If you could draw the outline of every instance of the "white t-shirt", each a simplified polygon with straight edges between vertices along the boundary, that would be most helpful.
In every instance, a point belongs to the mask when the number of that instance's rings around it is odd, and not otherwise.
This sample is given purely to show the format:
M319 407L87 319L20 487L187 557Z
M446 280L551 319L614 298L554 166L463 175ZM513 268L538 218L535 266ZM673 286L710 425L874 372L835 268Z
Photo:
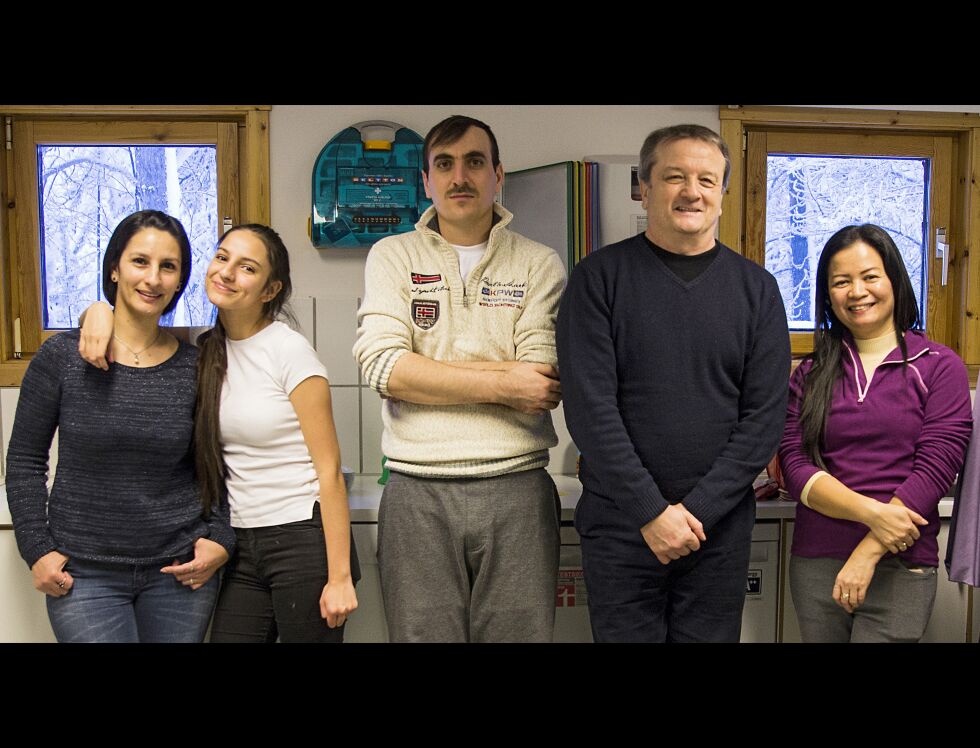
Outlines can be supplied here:
M451 245L456 252L459 258L460 275L463 283L465 286L469 274L478 263L483 256L489 243L487 241L480 244L471 246Z
M228 469L227 487L233 528L265 527L308 519L319 496L318 478L289 395L301 382L312 376L327 378L326 368L305 338L281 322L275 322L245 340L227 340L228 368L221 395L220 420L224 459Z

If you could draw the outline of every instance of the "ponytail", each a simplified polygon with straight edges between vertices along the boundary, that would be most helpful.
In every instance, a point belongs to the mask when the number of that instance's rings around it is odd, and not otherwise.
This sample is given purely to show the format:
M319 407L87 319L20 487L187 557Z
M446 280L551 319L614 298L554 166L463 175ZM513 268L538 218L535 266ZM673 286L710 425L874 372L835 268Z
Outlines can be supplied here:
M226 334L219 317L212 329L202 334L198 340L200 350L197 365L198 393L195 411L194 444L197 480L205 516L209 516L212 509L216 508L225 496L225 484L226 470L222 452L220 426L220 399L227 368Z

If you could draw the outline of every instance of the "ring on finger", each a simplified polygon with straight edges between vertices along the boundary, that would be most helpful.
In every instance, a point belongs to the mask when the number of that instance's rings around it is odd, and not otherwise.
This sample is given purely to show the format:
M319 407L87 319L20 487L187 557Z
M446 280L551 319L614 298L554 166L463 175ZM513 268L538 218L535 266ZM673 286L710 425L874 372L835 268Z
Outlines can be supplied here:
M849 600L850 596L850 594L849 592L845 592L843 593L842 594L842 600Z
M190 578L189 581L192 586L195 582L194 578Z
M66 583L64 579L63 579L58 582L57 581L57 586L62 589L64 589Z

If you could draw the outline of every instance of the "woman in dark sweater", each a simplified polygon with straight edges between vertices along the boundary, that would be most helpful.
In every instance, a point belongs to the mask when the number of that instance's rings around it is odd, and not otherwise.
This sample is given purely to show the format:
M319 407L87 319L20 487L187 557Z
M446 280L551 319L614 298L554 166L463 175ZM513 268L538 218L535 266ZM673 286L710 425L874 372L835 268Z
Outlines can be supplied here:
M56 334L41 346L24 376L8 452L7 495L19 549L32 572L35 587L47 595L49 618L58 641L202 641L216 598L218 580L215 574L235 546L225 506L202 507L195 481L192 443L197 351L159 327L160 317L175 305L190 275L190 244L179 221L159 211L141 211L122 220L107 245L103 266L103 291L116 310L109 374L94 369L78 357L79 332ZM46 483L49 451L56 429L59 437L57 474L49 497Z
M790 567L791 588L804 641L918 641L928 624L936 592L938 557L939 503L962 463L971 429L969 384L964 364L953 351L915 330L919 316L912 285L896 244L882 228L869 224L843 228L828 241L820 257L815 282L817 290L815 350L792 375L786 425L780 451L784 477L791 497L799 500Z

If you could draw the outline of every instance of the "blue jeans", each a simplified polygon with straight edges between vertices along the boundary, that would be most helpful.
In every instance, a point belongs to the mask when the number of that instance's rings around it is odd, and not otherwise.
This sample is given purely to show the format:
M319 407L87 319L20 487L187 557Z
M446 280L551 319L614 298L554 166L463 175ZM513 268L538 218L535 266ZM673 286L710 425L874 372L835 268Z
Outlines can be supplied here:
M58 642L118 643L123 642L162 643L197 643L203 641L218 593L218 574L214 575L207 584L195 591L182 585L170 574L163 574L158 570L167 564L140 565L104 563L71 558L65 568L72 576L74 583L68 594L61 597L46 596L48 615Z
M236 551L226 566L210 639L212 643L285 643L342 643L345 624L331 630L321 615L319 601L328 578L327 559L319 503L313 506L311 518L286 524L257 528L235 528L237 539ZM351 572L355 583L361 577L353 537L351 541Z

